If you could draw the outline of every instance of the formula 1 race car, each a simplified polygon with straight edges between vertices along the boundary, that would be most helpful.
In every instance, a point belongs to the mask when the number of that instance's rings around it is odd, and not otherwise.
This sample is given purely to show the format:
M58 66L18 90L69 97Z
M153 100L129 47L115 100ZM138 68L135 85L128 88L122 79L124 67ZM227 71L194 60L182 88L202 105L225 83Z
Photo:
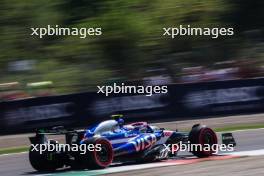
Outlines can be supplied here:
M189 133L185 132L171 131L149 125L147 122L138 122L124 125L124 121L121 115L115 115L113 120L106 120L85 130L66 130L62 127L56 127L50 130L37 130L36 136L30 137L31 145L29 153L29 159L33 168L39 171L51 171L68 166L72 167L74 169L102 169L107 167L114 162L148 162L164 160L174 157L177 153L175 149L171 150L169 146L176 144L180 142L184 143L199 144L203 145L207 144L211 146L218 143L216 133L210 128L198 124L194 125ZM65 135L66 143L69 147L67 151L60 148L63 146L56 147L55 151L46 150L40 153L41 144L58 144L58 141L47 139L46 135L61 135ZM196 157L207 157L213 155L213 151L200 149L192 152ZM80 145L89 146L95 146L94 150L87 150L84 154L72 148ZM227 133L223 142L225 144L229 143L236 144L231 133ZM99 151L96 147L101 146Z

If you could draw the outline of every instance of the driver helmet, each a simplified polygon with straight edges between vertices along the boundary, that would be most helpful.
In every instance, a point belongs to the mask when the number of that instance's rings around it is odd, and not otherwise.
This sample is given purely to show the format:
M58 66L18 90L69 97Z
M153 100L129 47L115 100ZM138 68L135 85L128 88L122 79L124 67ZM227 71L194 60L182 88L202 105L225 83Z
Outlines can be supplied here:
M117 122L119 127L122 128L124 124L124 119L122 117L124 116L122 114L119 114L115 115L111 115L111 116L115 121L116 119L116 123Z
M124 119L120 118L118 120L117 118L118 125L121 127L123 127L124 123Z

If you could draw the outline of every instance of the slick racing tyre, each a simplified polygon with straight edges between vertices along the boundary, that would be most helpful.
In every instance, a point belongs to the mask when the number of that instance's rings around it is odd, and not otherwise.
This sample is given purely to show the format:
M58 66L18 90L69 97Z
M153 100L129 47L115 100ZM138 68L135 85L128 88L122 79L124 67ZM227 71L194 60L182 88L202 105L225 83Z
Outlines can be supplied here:
M54 171L58 168L63 167L63 162L60 158L58 154L56 154L56 151L52 152L45 151L42 153L39 152L41 151L35 151L35 148L34 151L32 146L31 145L29 152L29 160L32 167L36 170L41 172L50 171ZM56 141L52 140L49 140L49 143L52 144L56 144ZM38 146L37 149L40 150L40 146Z
M218 143L216 133L210 128L197 124L198 125L194 125L190 133L189 134L189 140L191 144L199 144L199 147L192 147L191 152L196 156L201 158L204 157L212 156L214 152L215 149L214 148L218 146L216 144Z
M93 138L85 141L84 144L89 145L89 144L93 144L95 146L93 151L86 151L86 154L80 154L80 157L82 164L83 167L89 169L102 169L107 167L111 164L113 160L114 154L113 150L112 145L107 139L103 138ZM97 149L98 143L99 145L101 150L99 152Z

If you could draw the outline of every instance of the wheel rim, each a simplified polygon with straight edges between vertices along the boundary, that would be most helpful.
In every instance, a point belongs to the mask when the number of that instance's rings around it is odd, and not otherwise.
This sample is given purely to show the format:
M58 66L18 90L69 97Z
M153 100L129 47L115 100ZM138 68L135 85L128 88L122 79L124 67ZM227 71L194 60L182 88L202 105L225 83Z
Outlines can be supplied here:
M210 146L213 145L215 141L214 140L213 135L210 133L208 131L205 135L204 140L204 144L209 144Z
M95 157L96 160L99 165L103 167L106 167L112 163L113 159L113 151L111 143L107 142L109 141L104 140L100 140L95 143L100 144L101 144L101 150L99 151L94 151Z
M199 139L201 145L202 143L203 147L205 144L209 144L211 148L211 150L209 151L201 150L207 155L212 155L213 151L214 153L212 146L213 144L217 144L217 138L215 132L208 128L205 129L201 131Z
M97 152L98 160L103 163L108 162L110 159L110 157L107 151L107 146L103 145L101 147L101 151L99 151Z

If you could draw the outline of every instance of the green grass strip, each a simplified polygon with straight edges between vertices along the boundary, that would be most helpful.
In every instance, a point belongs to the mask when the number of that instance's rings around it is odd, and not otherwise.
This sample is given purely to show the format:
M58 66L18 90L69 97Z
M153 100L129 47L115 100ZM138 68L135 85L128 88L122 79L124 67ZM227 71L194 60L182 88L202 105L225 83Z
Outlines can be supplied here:
M230 126L218 128L214 128L215 131L218 132L234 131L238 130L242 130L255 129L264 128L264 124L243 124L245 125Z
M17 153L24 152L29 150L29 146L22 146L18 147L4 148L0 149L0 155L3 154Z

